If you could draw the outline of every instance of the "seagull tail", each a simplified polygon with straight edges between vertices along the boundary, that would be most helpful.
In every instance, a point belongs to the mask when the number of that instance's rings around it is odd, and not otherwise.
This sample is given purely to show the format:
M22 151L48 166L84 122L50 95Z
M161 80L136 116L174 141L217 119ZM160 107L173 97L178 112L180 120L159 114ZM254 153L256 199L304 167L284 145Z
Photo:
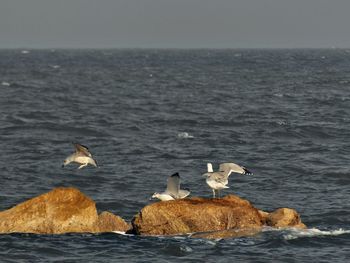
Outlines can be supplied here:
M98 164L96 160L92 158L91 157L90 162L93 166L98 167Z

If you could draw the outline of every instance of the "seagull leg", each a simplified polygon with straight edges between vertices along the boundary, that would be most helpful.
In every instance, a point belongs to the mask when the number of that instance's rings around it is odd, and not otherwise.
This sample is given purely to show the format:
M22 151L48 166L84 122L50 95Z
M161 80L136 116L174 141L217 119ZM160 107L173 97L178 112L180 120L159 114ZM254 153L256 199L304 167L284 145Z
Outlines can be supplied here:
M86 163L82 165L77 168L80 169L88 165L88 163Z
M213 198L215 198L215 189L212 189L213 193Z
M220 190L218 188L217 192L218 194L218 198L220 198Z

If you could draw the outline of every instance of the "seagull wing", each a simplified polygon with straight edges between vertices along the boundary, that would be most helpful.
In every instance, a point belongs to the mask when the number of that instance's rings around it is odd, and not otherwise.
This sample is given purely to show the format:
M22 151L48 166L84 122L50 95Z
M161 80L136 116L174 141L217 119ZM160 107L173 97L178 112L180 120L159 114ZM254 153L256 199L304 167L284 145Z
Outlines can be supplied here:
M88 151L88 147L85 146L77 143L74 143L74 148L75 146L76 153L86 155L84 156L92 157L92 156L89 150Z
M190 194L190 191L188 190L180 189L179 192L179 199L182 199L186 197Z
M216 182L224 184L227 183L227 179L224 173L220 172L215 172L211 174L210 177L211 180L215 180Z
M178 173L175 173L168 178L166 192L174 196L177 196L179 192L180 188L180 177Z
M230 171L241 174L252 174L249 170L242 166L240 166L234 163L222 163L221 165L220 163L219 170L222 172L229 173Z

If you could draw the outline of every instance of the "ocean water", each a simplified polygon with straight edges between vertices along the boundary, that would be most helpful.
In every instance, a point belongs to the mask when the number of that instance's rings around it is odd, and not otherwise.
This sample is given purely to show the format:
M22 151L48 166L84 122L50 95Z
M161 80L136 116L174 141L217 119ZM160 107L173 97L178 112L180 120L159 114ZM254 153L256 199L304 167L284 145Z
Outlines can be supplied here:
M255 174L251 176L230 175L229 189L224 190L222 194L236 194L251 201L257 207L268 212L280 207L291 207L299 212L308 230L279 230L267 229L253 237L219 240L192 239L186 236L172 237L143 237L115 234L86 234L42 235L22 234L0 235L0 262L179 262L348 262L350 258L350 156L350 51L344 49L310 50L129 50L7 50L0 50L0 210L7 209L21 202L60 186L74 186L95 200L99 211L109 210L129 221L144 206L150 203L149 199L153 192L164 190L168 176L179 171L183 186L191 189L192 196L211 197L211 192L201 174L206 172L206 162L212 162L215 170L220 162L234 162L245 166ZM99 168L88 167L78 171L75 165L61 167L64 158L73 151L72 142L79 142L88 146L99 163Z

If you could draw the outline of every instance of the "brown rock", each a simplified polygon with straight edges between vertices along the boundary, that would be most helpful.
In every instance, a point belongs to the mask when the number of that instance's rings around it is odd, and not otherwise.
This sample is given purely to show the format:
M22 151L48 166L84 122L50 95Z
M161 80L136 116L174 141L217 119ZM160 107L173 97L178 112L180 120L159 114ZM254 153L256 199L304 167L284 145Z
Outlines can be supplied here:
M53 234L58 234L70 232L90 232L94 233L112 229L120 223L118 218L117 223L113 222L110 215L103 215L99 218L93 201L78 190L74 188L56 188L50 192L46 193L22 203L10 209L0 212L0 233L11 233L15 232L26 233ZM125 228L123 225L122 230L118 229L113 229L123 231ZM108 225L109 222L113 225Z
M122 218L111 213L106 211L104 211L99 215L97 224L98 226L98 232L104 232L121 231L125 232L131 229L131 225L127 224Z
M301 221L299 215L295 210L287 208L281 208L271 213L264 212L255 208L247 201L232 195L220 199L213 199L195 198L153 203L143 208L133 219L133 232L142 235L167 235L193 233L191 237L210 238L221 238L247 236L254 235L260 231L263 225L280 228L285 227L307 228ZM97 214L95 203L75 188L58 188L22 203L8 210L0 212L0 233L8 233L19 232L24 233L57 234L72 232L88 232L93 233L117 231L130 232L130 226L123 219L108 212Z
M262 218L257 209L252 206L249 202L233 195L229 195L221 199L212 199L196 198L167 201L158 202L144 207L134 218L132 222L134 233L144 235L164 235L181 234L197 232L214 231L218 231L236 228L243 228L247 229L260 227L263 225Z
M265 225L278 228L294 227L297 228L305 229L306 227L301 221L299 214L295 210L288 208L281 208L271 213L265 212L261 210L258 210L259 214L260 214ZM196 238L220 239L225 238L235 238L245 236L253 236L257 234L261 231L262 227L255 227L257 228L239 229L231 229L220 231L216 231L200 233L195 233L190 236Z
M286 208L280 208L273 212L269 213L266 220L266 224L269 226L278 228L291 227L301 228L303 229L307 227L301 222L300 216L294 209Z

